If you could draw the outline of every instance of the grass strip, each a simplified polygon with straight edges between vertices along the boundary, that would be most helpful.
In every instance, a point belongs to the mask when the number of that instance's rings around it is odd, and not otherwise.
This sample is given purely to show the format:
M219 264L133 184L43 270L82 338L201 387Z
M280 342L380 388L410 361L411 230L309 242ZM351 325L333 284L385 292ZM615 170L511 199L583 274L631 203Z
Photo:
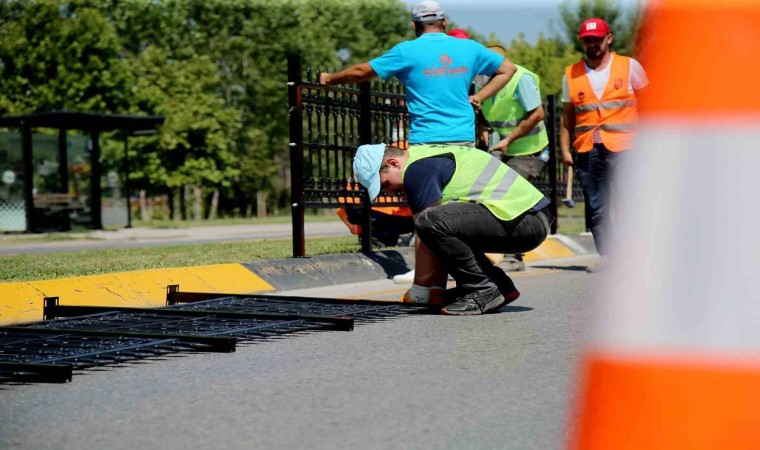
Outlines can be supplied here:
M90 250L37 254L28 254L0 256L0 282L26 281L63 278L139 270L231 263L249 262L258 260L287 258L292 256L292 239L287 239L244 241L120 249ZM361 249L358 240L355 236L341 236L343 237L307 239L306 253L311 256L327 254L348 253L357 252Z

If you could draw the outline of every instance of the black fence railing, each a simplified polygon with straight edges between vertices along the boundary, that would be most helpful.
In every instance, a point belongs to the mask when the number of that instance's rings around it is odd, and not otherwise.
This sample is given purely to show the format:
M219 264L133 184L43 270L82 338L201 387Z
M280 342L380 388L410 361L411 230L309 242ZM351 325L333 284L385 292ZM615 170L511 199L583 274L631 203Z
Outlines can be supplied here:
M404 87L396 80L383 81L378 79L358 84L334 86L325 86L318 83L319 69L303 68L300 56L288 56L288 71L292 219L293 231L293 257L305 257L304 213L306 208L358 208L361 216L361 245L363 253L372 251L371 205L365 188L353 179L352 168L353 157L358 146L371 143L390 143L405 146L409 123ZM554 96L548 96L545 108L547 112L546 124L549 135L550 157L547 169L540 177L531 181L552 201L555 218L557 204L565 193L566 172L556 154L561 106L557 105ZM382 194L379 200L384 206L405 205L405 198ZM552 226L552 233L557 233L557 220ZM578 188L574 198L580 198L581 194Z

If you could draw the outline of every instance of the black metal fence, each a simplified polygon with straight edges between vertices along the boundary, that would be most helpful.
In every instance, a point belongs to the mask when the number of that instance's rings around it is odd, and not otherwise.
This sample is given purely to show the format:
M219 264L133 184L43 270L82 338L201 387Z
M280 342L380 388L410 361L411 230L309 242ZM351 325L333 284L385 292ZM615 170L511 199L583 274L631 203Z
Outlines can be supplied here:
M352 159L358 146L373 143L391 143L405 145L409 122L403 86L395 79L387 81L376 79L358 84L334 86L319 85L319 69L303 68L300 56L288 56L288 71L291 183L293 238L293 257L305 257L304 213L306 208L358 208L361 212L361 244L363 253L372 251L370 211L371 207L366 190L352 178ZM548 96L545 108L547 112L546 124L549 135L550 160L542 176L531 181L552 201L554 217L560 194L564 195L566 173L556 154L561 106L556 103L554 96ZM404 198L382 195L378 201L387 206L405 204ZM557 221L552 226L552 233L557 233Z

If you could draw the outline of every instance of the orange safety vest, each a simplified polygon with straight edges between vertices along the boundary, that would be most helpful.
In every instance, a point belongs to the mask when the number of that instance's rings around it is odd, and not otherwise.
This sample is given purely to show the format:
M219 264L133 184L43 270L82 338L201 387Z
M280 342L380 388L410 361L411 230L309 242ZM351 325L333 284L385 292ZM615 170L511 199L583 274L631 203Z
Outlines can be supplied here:
M630 69L630 58L614 54L611 65L610 76L601 99L597 98L586 74L584 60L566 68L566 76L571 101L574 105L575 117L575 137L574 146L577 152L586 153L592 149L594 131L598 130L603 143L608 150L615 152L631 149L634 129L638 120L636 95L628 92Z

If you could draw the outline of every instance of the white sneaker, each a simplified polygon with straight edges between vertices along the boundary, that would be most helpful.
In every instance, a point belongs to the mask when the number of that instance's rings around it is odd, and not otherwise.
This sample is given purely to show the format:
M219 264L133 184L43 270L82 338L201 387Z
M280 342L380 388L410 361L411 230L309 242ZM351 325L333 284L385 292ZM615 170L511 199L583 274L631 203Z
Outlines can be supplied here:
M397 284L408 283L412 283L414 280L415 271L413 270L412 270L404 274L397 275L392 278L393 282Z

